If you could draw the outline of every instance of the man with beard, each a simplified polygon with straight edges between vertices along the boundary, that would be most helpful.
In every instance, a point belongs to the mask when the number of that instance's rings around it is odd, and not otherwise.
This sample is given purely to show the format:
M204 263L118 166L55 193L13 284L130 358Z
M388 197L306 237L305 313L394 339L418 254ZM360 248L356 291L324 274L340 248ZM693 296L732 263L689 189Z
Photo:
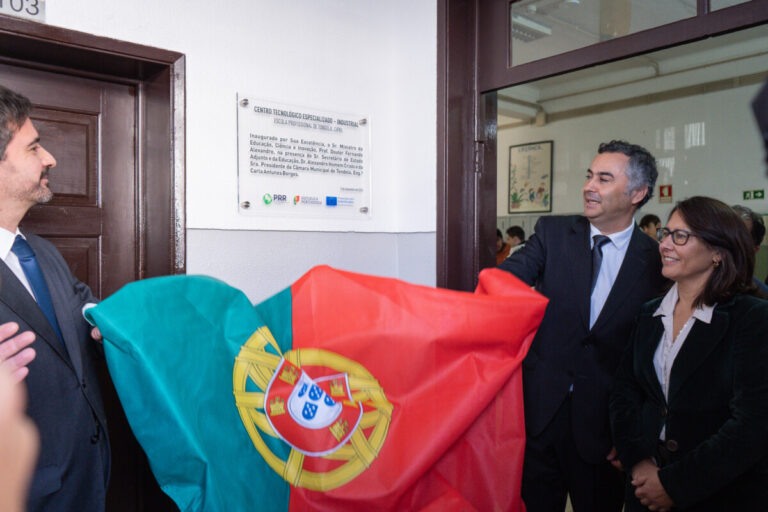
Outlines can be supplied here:
M30 118L32 106L27 98L0 86L0 259L0 332L0 361L18 380L25 379L28 395L28 414L37 426L40 436L40 453L29 492L27 511L104 510L109 468L109 448L106 433L106 422L92 358L100 334L97 329L91 330L82 315L82 308L96 301L88 287L72 275L60 253L48 242L30 233L20 232L18 225L32 205L49 201L53 195L49 187L49 172L56 164L54 157L41 146L40 138Z
M623 501L624 475L610 465L616 462L608 422L608 389L629 337L635 314L643 303L658 295L663 284L658 244L642 232L633 222L634 213L651 198L658 174L653 156L642 147L621 140L600 144L597 155L587 171L583 194L584 215L541 217L526 245L498 266L514 274L550 299L545 315L523 365L526 442L522 489L522 496L529 512L549 511L562 512L569 493L575 511L621 511Z

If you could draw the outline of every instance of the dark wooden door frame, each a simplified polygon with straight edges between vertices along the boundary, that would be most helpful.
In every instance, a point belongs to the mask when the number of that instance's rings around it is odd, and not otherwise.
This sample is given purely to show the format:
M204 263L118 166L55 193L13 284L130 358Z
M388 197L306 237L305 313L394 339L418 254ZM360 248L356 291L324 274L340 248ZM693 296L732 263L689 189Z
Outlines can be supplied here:
M483 247L480 234L489 230L489 221L495 225L495 201L481 201L482 197L495 188L495 172L486 172L485 160L490 157L495 163L496 139L496 103L495 92L483 97L477 94L477 50L476 41L478 10L476 0L439 0L437 12L438 26L437 57L437 213L436 240L437 286L460 290L474 290L480 269L492 265L496 252Z
M186 248L185 223L185 56L180 53L130 43L0 15L0 61L16 65L134 85L138 95L138 149L139 183L140 205L137 224L138 279L185 272Z
M754 0L709 14L707 0L698 0L698 16L518 66L510 67L508 38L510 0L438 0L437 11L437 169L436 282L439 287L470 291L476 286L479 270L495 265L496 193L496 90L521 83L640 54L768 22L768 0Z

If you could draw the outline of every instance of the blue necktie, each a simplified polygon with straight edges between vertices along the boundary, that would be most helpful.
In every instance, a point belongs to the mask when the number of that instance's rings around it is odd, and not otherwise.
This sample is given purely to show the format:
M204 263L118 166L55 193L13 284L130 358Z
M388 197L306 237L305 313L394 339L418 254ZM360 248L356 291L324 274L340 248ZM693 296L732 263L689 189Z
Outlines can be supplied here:
M21 235L17 235L11 250L17 257L24 273L31 287L38 305L55 331L60 340L63 344L63 339L53 306L49 290L44 277L38 263L34 252L27 242Z

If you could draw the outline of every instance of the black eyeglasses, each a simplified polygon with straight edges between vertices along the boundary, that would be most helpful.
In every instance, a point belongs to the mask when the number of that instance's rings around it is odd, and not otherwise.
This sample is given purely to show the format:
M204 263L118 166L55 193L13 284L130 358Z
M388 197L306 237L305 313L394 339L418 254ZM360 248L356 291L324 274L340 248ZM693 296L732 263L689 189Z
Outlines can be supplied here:
M682 246L686 244L691 236L698 236L694 234L684 230L677 230L671 231L666 228L661 228L659 231L659 242L663 241L667 236L672 235L672 241L675 245Z

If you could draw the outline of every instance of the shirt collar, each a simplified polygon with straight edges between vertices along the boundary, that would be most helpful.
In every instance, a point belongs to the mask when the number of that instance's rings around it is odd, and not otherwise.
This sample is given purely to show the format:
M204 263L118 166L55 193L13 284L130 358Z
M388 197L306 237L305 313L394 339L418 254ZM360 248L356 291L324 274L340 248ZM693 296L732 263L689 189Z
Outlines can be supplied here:
M678 301L678 286L676 282L673 285L664 297L656 311L654 312L653 316L672 316L675 306ZM692 316L697 319L708 324L710 323L713 315L714 306L700 305L694 311Z
M0 227L0 257L4 262L10 252L14 242L17 235L21 234L20 230L17 227L16 232L11 232L5 229Z
M628 227L621 231L607 235L613 245L620 251L624 250L628 245L635 225L633 220ZM590 223L590 246L593 247L594 243L594 235L602 235L599 229Z

